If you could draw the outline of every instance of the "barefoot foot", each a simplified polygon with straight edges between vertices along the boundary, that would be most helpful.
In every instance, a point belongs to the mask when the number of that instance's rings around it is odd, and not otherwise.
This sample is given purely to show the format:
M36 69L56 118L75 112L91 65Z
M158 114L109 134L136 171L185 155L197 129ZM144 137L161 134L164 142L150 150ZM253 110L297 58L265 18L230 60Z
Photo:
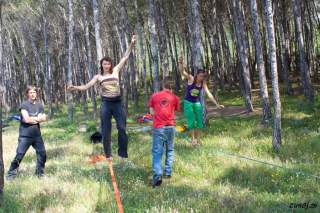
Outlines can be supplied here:
M195 141L191 141L191 143L194 147L196 144L196 142Z
M124 161L122 157L120 156L118 156L118 160L120 164L121 163Z
M197 142L201 147L202 145L202 144L199 139Z

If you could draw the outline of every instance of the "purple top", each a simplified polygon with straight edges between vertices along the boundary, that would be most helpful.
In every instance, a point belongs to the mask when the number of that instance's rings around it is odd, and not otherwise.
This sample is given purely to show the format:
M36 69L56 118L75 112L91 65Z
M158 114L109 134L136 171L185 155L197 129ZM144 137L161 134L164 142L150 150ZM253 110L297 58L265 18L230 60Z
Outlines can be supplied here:
M200 95L200 93L202 89L202 85L199 87L198 87L193 84L190 85L187 85L187 89L185 99L183 100L186 100L190 102L195 103L200 102L199 97L199 95L198 96L192 96L191 94L191 90L196 88L199 92Z

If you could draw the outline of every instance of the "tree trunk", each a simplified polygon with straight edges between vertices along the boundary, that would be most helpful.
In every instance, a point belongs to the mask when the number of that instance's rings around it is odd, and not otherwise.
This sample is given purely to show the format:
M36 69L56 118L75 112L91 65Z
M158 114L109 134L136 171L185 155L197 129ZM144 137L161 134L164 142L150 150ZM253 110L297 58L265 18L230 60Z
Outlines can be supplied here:
M194 26L193 21L194 23L192 12L192 6L190 0L188 0L188 11L189 17L190 31L189 29L190 34L191 42L190 40L191 50L191 55L192 71L193 74L197 72L197 67L196 60L197 54L195 44L196 44L194 30L195 29Z
M285 36L286 26L284 26L284 20L281 19L281 16L278 3L278 0L276 0L275 3L275 5L276 13L279 25L281 38L282 49L283 61L283 70L285 75L287 90L288 95L292 96L294 92L292 88L289 72L289 66L288 68L289 61L288 44Z
M52 92L54 97L56 108L56 113L58 116L59 112L59 108L58 101L57 92L55 79L52 67L51 62L50 56L48 54L48 58L49 70L50 72L49 73L51 74L52 84L52 90L53 90Z
M0 84L0 126L0 207L2 207L3 203L4 182L4 171L3 154L3 150L2 131L2 107L3 89L3 84ZM4 49L3 42L3 37L2 32L3 34L2 25L2 0L0 0L0 46L2 50ZM1 60L3 56L2 55L2 51L0 51L0 68L3 69L3 65ZM2 76L0 76L0 82L2 82Z
M201 35L200 16L200 9L198 0L194 0L194 12L195 30L196 38L197 56L197 62L196 60L197 65L197 69L203 69L203 62L201 50ZM203 121L203 125L207 125L208 123L207 112L207 108L206 97L203 89L202 88L200 95L200 100L202 108Z
M274 148L277 148L281 146L281 105L279 91L278 83L277 62L276 53L275 34L273 16L272 4L272 0L266 0L266 15L267 27L269 44L270 54L271 69L272 81L273 92L274 114L274 120L273 135L273 139L272 143Z
M73 2L72 0L68 0L69 14L69 44L68 63L67 84L68 86L72 85L73 63L72 55L73 51L73 8L72 6ZM68 110L68 119L71 120L73 119L73 93L68 91L68 101L69 105Z
M242 66L243 76L245 91L245 100L246 112L248 113L253 111L253 108L251 102L251 87L249 73L248 55L247 48L247 44L246 39L244 33L244 27L242 10L241 5L242 0L238 0L237 5L236 4L235 0L232 0L234 13L234 22L235 22L239 48L240 52L240 58Z
M48 43L47 36L47 31L46 27L47 27L45 12L45 8L42 9L43 27L44 42L45 48L45 64L46 69L43 73L45 80L46 88L47 106L48 108L47 119L50 120L52 119L52 108L51 95L50 86L51 88L50 77L50 73L48 61L49 61Z
M269 101L267 83L265 73L265 67L262 50L261 40L261 36L259 26L258 14L257 9L257 5L256 0L251 0L251 11L252 15L253 27L255 42L256 54L257 60L257 64L259 75L260 90L262 103L263 111L263 119L265 123L266 121L272 117L271 112L270 104Z
M316 45L315 45L317 40L316 39L316 32L318 32L314 29L314 25L311 16L311 12L308 5L307 12L308 10L308 12L310 27L310 37L311 47L312 63L312 67L314 75L314 81L317 82L318 80L318 68L317 61Z
M155 25L155 19L154 4L154 0L149 0L150 8L150 27L152 42L153 61L154 71L154 89L153 87L154 93L155 93L159 91L159 83L158 64L158 56L157 41L157 37Z
M314 95L311 83L310 73L309 72L305 50L304 40L302 32L301 14L300 5L300 1L298 0L291 0L293 7L295 16L294 14L297 29L297 33L299 38L300 50L300 64L302 80L302 84L304 89L306 98L308 99L310 104L315 104Z
M12 98L14 99L15 104L14 111L17 112L18 110L19 104L20 106L19 97L18 86L17 75L16 62L14 54L12 54L12 61L13 69L12 76L14 76L14 90L15 96L14 94ZM10 41L11 44L11 49L12 53L15 53L15 50L13 46L13 42L11 38Z
M218 95L217 81L218 77L218 69L217 50L217 38L216 15L216 0L212 0L212 33L211 44L212 60L213 66L212 64L213 78L213 95L216 100L219 100Z
M160 27L159 25L160 41L160 55L162 55L161 67L163 65L164 72L164 76L168 76L169 74L168 58L167 53L166 39L165 28L165 16L163 8L163 2L162 0L158 0L159 4L159 17L160 23L159 21Z
M220 89L221 89L223 93L224 91L224 85L225 77L224 79L225 71L224 61L225 56L222 53L220 42L220 39L218 34L218 32L216 37L217 39L217 45L219 60L220 79Z
M94 15L94 22L96 46L97 57L96 64L98 68L98 72L100 72L100 61L102 58L103 57L101 43L100 33L100 29L99 12L98 7L101 2L100 0L98 4L98 1L96 0L92 0L93 11Z
M124 88L123 95L123 104L125 108L126 116L128 113L128 93L129 81L127 77L127 66L125 63L122 69L121 74L123 81ZM120 35L118 35L119 38L119 42L121 46L121 55L125 55L124 54L126 50L126 45L124 29L124 16L122 12L120 14L120 20L121 24ZM118 30L117 29L118 34L119 34Z
M182 86L181 75L178 69L178 61L177 59L179 55L178 54L176 42L176 36L174 35L176 35L173 31L173 40L174 50L176 58L176 66L175 66L177 70L176 73L177 77L176 77L178 82L176 82L176 89L177 91L181 90ZM180 45L180 55L183 55L183 49L180 42L181 42L179 35L178 33L178 41Z
M76 57L77 62L77 66L78 72L80 83L82 85L84 85L83 77L82 72L81 64L79 51L77 38L76 36L75 29L74 27L73 32L74 45ZM88 112L88 108L87 104L85 91L83 91L81 92L82 98L82 102L84 109L84 114L87 118Z
M87 13L85 4L82 4L83 12L84 30L86 32L84 32L86 44L86 46L88 65L89 78L90 80L93 78L94 72L94 67L92 59L91 46L89 38L89 30L87 18ZM94 120L97 120L97 107L94 87L91 87L90 89L91 95L91 99L93 107L93 116Z
M222 46L223 50L223 54L226 61L226 65L228 81L228 90L229 94L231 92L232 84L232 76L231 72L232 66L232 62L231 57L230 50L228 42L226 35L226 33L222 22L222 18L221 14L218 15L219 21L220 30Z
M142 32L141 34L140 20L139 16L138 11L137 1L136 0L134 1L135 7L135 9L137 21L139 35L140 47L141 57L143 65L143 74L145 90L146 98L146 108L149 113L149 96L147 80L146 69L146 62L145 55L143 47ZM143 80L141 79L140 79L141 81Z
M148 54L149 65L150 79L150 88L154 88L154 81L152 67L152 62L151 64L152 60L151 45L149 42L148 38L146 41L146 46L148 47L146 47Z
M1 57L2 63L1 71L2 75L2 82L1 82L3 86L3 95L5 110L5 119L8 119L9 117L10 107L8 101L8 87L7 85L8 81L6 71L7 73L6 62L6 48L5 50L6 41L4 33L2 31L2 54L1 52L2 58ZM0 103L1 105L2 103L2 102Z
M23 36L20 35L21 43L22 43L23 51L22 51L16 34L15 32L15 36L18 49L20 58L21 61L24 69L24 81L26 82L26 86L29 86L29 79L27 65L25 57L26 53L25 55L25 48L24 43ZM18 29L17 31L19 32Z
M133 61L133 54L131 51L129 58L129 62L131 74L132 95L133 96L134 104L134 108L137 109L138 107L138 95L136 81L136 72ZM131 43L131 36L130 29L128 23L128 16L126 7L125 0L120 0L121 6L123 9L124 14L125 26L127 26L127 31L126 29L127 35L127 41L130 41ZM126 45L129 46L129 44Z

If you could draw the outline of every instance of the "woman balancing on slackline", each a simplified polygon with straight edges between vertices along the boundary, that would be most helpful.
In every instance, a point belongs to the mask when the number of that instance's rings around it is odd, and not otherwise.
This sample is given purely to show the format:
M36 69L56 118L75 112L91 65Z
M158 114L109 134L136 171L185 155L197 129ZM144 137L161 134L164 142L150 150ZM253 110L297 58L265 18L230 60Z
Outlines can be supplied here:
M100 83L101 93L101 100L100 113L102 133L102 137L104 149L107 158L111 158L111 122L112 114L116 121L118 132L118 158L119 162L123 162L123 158L128 158L127 149L128 140L126 132L126 114L124 106L121 101L119 82L119 73L129 57L130 53L132 49L137 36L134 35L129 46L119 64L113 67L112 61L110 57L104 57L100 60L101 70L100 74L94 76L92 80L87 84L83 86L74 86L72 85L68 87L68 91L77 90L82 91L86 91L97 83Z
M201 91L203 88L209 99L220 109L225 107L222 105L218 105L212 94L210 92L204 80L205 76L205 72L203 69L199 69L195 77L194 77L186 72L183 65L183 56L179 56L179 66L180 72L188 81L186 96L184 100L184 111L187 121L188 130L190 128L192 146L196 144L194 137L194 129L197 128L197 143L202 146L200 139L201 134L203 126L202 110L199 98ZM195 125L195 121L197 121L197 125Z

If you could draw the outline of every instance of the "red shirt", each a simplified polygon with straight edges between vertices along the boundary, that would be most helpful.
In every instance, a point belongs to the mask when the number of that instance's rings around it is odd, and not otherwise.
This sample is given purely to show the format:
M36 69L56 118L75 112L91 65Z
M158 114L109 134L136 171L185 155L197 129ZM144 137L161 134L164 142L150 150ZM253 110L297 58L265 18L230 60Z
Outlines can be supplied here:
M176 110L180 110L180 101L178 97L169 91L162 91L154 94L152 96L149 103L149 107L155 108L154 109L154 116L152 129L155 129L160 128L167 125L175 125L174 115L174 111Z

